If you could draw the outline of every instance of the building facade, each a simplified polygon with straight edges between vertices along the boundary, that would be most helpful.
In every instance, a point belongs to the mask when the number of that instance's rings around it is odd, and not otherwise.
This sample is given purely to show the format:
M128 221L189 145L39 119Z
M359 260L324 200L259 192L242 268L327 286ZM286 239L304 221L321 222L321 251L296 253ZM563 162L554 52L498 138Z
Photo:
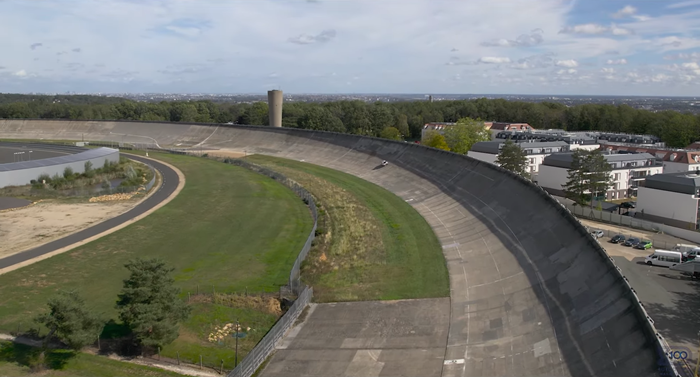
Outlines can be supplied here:
M553 153L565 152L569 150L569 145L565 142L561 141L545 142L533 142L529 141L515 143L522 148L527 155L528 161L528 170L534 182L537 178L539 168L545 157ZM474 144L467 155L470 157L483 161L495 164L499 153L504 144L505 140L496 140L498 141L479 142Z
M612 166L611 176L613 183L611 187L604 195L607 200L636 197L640 183L650 176L663 173L663 166L657 162L654 156L646 153L639 154L604 154L605 159ZM572 168L573 152L553 154L545 157L540 167L537 181L540 186L553 195L564 196L563 186L568 181L568 170ZM595 196L602 196L602 193L594 193Z
M636 209L636 217L685 229L697 229L700 222L698 209L700 193L700 174L693 172L676 172L655 175L647 178L639 188Z
M684 172L700 170L700 150L688 150L664 148L660 147L639 146L631 144L612 143L608 144L602 144L600 148L609 153L627 154L642 153L647 153L652 155L664 165L664 173L680 172Z

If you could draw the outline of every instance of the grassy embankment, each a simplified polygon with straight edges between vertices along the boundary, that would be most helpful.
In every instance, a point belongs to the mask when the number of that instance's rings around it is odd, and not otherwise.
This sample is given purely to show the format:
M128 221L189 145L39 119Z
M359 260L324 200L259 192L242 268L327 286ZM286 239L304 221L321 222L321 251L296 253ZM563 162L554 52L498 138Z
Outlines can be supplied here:
M128 259L138 256L163 258L176 269L175 276L184 298L199 291L221 293L275 291L287 282L289 271L311 228L312 222L307 206L291 191L273 180L245 169L199 158L158 153L157 158L176 165L186 176L186 185L177 198L145 219L94 242L57 256L0 276L0 332L8 333L19 328L24 331L35 325L29 320L44 309L48 298L60 289L77 289L104 318L118 320L114 305L122 282L128 275L123 265ZM214 326L237 320L253 330L239 342L239 359L245 355L274 323L280 314L272 297L261 298L259 294L255 297L227 296L236 302L235 307L212 303L211 295L192 297L193 314L181 328L180 337L162 351L162 355L173 357L179 352L182 361L198 361L201 353L206 364L218 367L223 359L226 369L233 368L233 338L220 345L209 343L207 339ZM117 326L108 326L103 334L103 339L119 333Z
M435 234L422 216L406 202L392 193L372 183L342 172L306 163L258 155L246 158L251 162L267 166L298 182L314 195L320 208L320 219L318 235L313 248L302 268L302 276L314 289L315 301L323 302L336 301L408 299L413 298L444 297L449 296L449 278L441 247Z

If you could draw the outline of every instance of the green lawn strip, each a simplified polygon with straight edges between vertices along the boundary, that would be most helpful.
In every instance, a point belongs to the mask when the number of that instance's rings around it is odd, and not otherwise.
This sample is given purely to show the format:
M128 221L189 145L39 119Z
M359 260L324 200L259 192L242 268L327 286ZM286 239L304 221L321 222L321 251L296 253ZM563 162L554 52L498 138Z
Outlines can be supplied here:
M203 364L219 368L223 359L225 369L230 370L234 368L235 358L236 340L234 336L228 336L220 342L206 344L202 339L207 339L212 330L212 323L222 326L228 323L234 323L238 320L246 335L238 340L238 363L250 351L275 323L278 317L272 314L263 314L259 311L251 309L232 308L227 306L212 304L195 304L193 308L193 314L181 329L181 336L173 343L163 349L162 354L171 357L175 357L179 354L182 361L198 365L203 348L207 348L208 352L203 357Z
M119 361L100 356L83 353L75 353L65 350L52 350L47 353L46 360L49 367L40 373L41 376L56 377L112 377L135 376L164 377L182 377L181 374L152 367ZM37 375L31 371L29 366L30 360L37 358L40 352L39 348L8 342L0 342L0 376L28 376Z
M311 164L259 155L246 158L251 162L271 167L303 185L316 196L330 217L329 230L331 239L328 260L339 257L341 261L318 276L309 276L307 268L301 273L314 287L315 301L375 300L444 297L449 295L449 278L441 246L431 227L415 209L394 194L374 184L348 174ZM343 231L358 243L350 246L357 250L370 251L362 255L339 255L338 249L347 246L339 244ZM355 219L342 216L349 210L363 217L370 212L372 219L362 218L363 224L354 224ZM321 258L320 252L311 252L308 258L312 261ZM378 238L373 233L377 228L380 234ZM355 232L360 236L352 237ZM358 204L366 208L357 208ZM375 248L378 243L381 250Z
M180 194L169 204L134 224L82 247L0 276L0 332L8 333L19 328L23 331L35 325L29 321L39 312L45 310L46 300L59 289L77 289L105 319L116 318L115 302L123 280L129 275L123 264L132 257L160 257L176 269L174 275L185 299L188 292L211 292L214 288L217 293L276 291L287 282L290 270L311 229L312 221L307 207L291 190L269 178L242 168L201 158L164 154L150 154L178 167L186 175L186 185ZM203 340L195 344L206 357L210 351L217 355L216 347ZM265 323L269 323L267 313L261 312Z

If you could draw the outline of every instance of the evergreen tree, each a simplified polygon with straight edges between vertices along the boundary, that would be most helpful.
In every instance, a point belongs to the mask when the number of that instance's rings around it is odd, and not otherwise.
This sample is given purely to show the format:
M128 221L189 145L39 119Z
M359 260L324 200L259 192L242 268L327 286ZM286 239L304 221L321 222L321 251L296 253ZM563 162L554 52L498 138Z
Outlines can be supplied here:
M612 178L610 174L612 169L600 151L596 150L592 151L577 150L572 153L572 161L571 166L568 170L567 182L563 186L565 197L580 205L585 205L591 197L591 206L593 197L597 194L605 194L612 184Z
M159 259L139 259L126 262L125 267L131 272L130 277L124 281L122 292L118 296L117 308L119 309L119 317L131 330L135 340L139 344L153 349L170 343L178 337L178 322L185 320L190 312L190 308L178 297L179 289L174 286L174 280L171 274L174 269L166 266L165 262Z
M520 146L509 139L505 142L500 150L495 162L505 169L529 179L531 174L528 171L529 164L527 154Z
M45 326L50 330L44 341L44 349L53 336L54 336L74 350L79 350L95 341L101 332L105 323L86 306L84 300L76 291L61 291L58 295L49 299L48 302L49 311L38 316L35 321Z

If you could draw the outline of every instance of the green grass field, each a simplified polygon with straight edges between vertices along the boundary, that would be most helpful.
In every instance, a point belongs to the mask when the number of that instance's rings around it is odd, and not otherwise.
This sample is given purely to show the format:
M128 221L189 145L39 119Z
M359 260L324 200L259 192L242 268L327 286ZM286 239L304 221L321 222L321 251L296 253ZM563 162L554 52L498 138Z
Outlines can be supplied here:
M139 222L80 248L0 276L0 332L8 333L18 328L24 332L32 325L31 318L44 309L48 298L59 289L77 289L105 319L116 319L115 302L123 280L129 275L123 265L128 259L138 256L163 258L176 269L175 277L185 299L188 293L215 291L219 293L277 291L279 286L286 284L291 268L311 229L312 221L308 208L292 191L271 179L245 169L205 159L178 155L158 154L157 158L175 165L186 175L186 184L180 195L167 205ZM226 368L233 368L233 355L228 345L216 345L206 342L207 336L214 324L234 321L239 317L243 325L255 329L242 343L242 357L275 321L276 317L268 311L243 306L236 309L200 300L193 300L194 314L181 328L181 335L176 342L163 350L163 355L174 357L179 350L183 359L195 360L202 353L207 363L218 367L221 359L225 359Z
M23 345L6 342L0 342L0 375L5 377L34 376L38 375L50 377L112 377L135 376L162 377L182 377L183 375L156 368L113 360L106 357L68 351L64 350L56 350L48 352L46 358L47 369L38 373L33 373L29 366L30 360L38 358L39 349Z
M311 164L259 155L245 158L251 162L267 166L298 182L313 194L321 208L319 230L315 245L303 266L302 276L314 289L314 301L384 300L437 297L449 296L449 278L441 246L431 227L417 211L403 200L392 193L374 184L348 174Z

